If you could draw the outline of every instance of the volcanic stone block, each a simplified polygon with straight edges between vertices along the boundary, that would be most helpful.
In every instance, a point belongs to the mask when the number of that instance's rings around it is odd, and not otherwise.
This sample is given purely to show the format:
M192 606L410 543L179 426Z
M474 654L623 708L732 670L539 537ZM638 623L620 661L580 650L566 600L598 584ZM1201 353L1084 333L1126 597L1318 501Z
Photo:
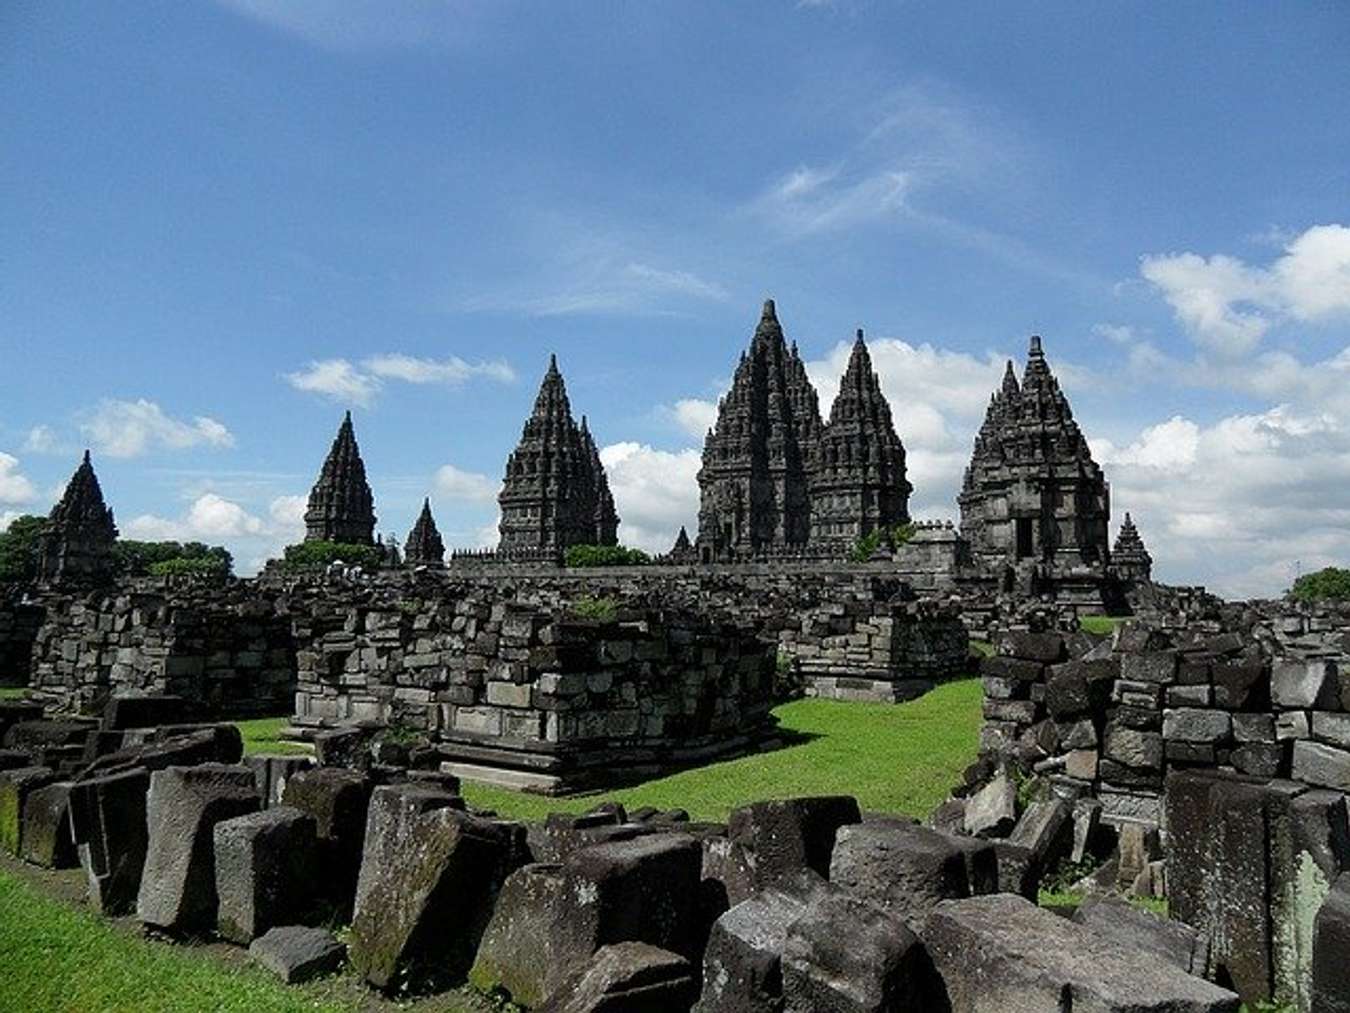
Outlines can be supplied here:
M1024 632L1016 631L1006 634L998 644L998 655L1045 664L1054 664L1067 658L1064 640L1060 634L1047 632Z
M728 825L728 837L748 850L753 865L755 886L763 887L808 869L827 876L838 829L844 826L861 822L861 815L856 799L846 796L829 796L758 802L732 811Z
M0 772L0 848L16 856L20 854L25 804L33 792L51 783L55 776L50 768L39 766L30 766Z
M686 957L640 942L625 942L602 947L587 964L559 988L539 1009L539 1013L685 1013L698 996L693 967Z
M1029 848L1003 840L991 842L997 864L997 878L993 888L972 890L972 893L992 893L996 892L1013 893L1034 901L1038 897L1039 887L1045 866Z
M264 809L281 803L289 779L299 773L311 769L315 764L310 757L293 755L255 754L243 757L242 762L254 772L255 780Z
M1322 787L1333 788L1339 791L1350 791L1350 751L1342 750L1322 743L1300 740L1293 743L1293 762L1292 775L1295 780Z
M703 957L703 988L695 1013L783 1013L782 959L790 926L805 913L813 894L828 888L826 883L813 883L804 876L760 892L723 914L714 925Z
M1072 845L1072 821L1069 806L1061 799L1053 798L1031 803L1024 812L1008 839L1010 843L1024 847L1030 850L1042 867L1051 868L1067 855Z
M1269 709L1270 702L1268 669L1264 662L1253 660L1217 661L1212 669L1215 691L1215 706L1232 710L1264 711Z
M299 984L334 972L342 965L347 949L326 929L301 926L280 926L272 929L252 942L249 947L249 954L255 961L272 971L288 984Z
M152 774L146 806L148 837L146 860L137 901L137 916L145 924L176 933L213 930L216 924L217 904L214 852L214 829L217 823L258 810L260 803L251 771L241 766L211 763L190 767L170 767Z
M215 879L218 902L217 927L221 937L245 945L277 925L303 924L313 917L316 886L314 881L315 819L294 808L280 806L217 823L214 831Z
M316 855L317 879L339 919L351 911L360 867L370 798L374 786L369 777L359 772L337 768L311 768L289 777L282 796L283 804L300 810L315 818L317 843Z
M109 731L189 723L196 715L196 705L182 697L169 695L149 696L113 696L107 703L103 712L101 726L104 731Z
M237 727L226 723L201 727L184 726L176 729L155 729L150 732L151 737L98 757L79 774L79 779L135 768L153 771L165 769L170 766L192 766L205 763L237 764L242 754L242 737ZM136 736L135 730L126 736Z
M36 789L28 795L24 805L20 850L21 857L26 861L46 868L62 869L78 867L79 862L71 832L69 812L71 782L58 782Z
M1164 711L1163 732L1164 739L1196 743L1220 743L1228 740L1232 732L1232 717L1225 711L1190 708L1177 708Z
M1088 927L1125 949L1135 949L1148 952L1189 974L1203 976L1207 963L1207 943L1195 929L1178 921L1163 919L1140 909L1120 898L1088 895L1075 912L1072 920Z
M1271 672L1271 698L1276 706L1286 709L1333 709L1339 705L1339 685L1335 661L1323 658L1287 658L1273 661Z
M560 990L569 977L581 973L601 946L628 941L643 942L689 956L697 953L699 916L699 879L703 853L696 839L684 834L661 834L589 846L574 853L565 864L535 864L519 869L505 883L469 976L472 983L482 991L506 990L519 1005L534 1006Z
M982 660L980 664L981 675L1026 684L1039 683L1044 679L1045 667L1042 663L1007 657L990 657ZM1024 692L1017 692L1015 696L1024 696Z
M151 774L143 769L135 769L75 783L71 788L70 803L71 827L81 865L86 873L89 901L96 911L109 916L121 916L134 910L140 886L147 847L146 803Z
M8 747L23 750L32 755L49 747L82 745L96 726L89 721L69 720L34 720L18 722L10 726L6 732L3 744Z
M1130 768L1150 770L1161 769L1164 755L1162 734L1137 730L1114 723L1107 727L1104 738L1103 757Z
M0 700L0 742L4 742L7 737L7 732L12 726L22 722L38 721L42 719L44 710L41 705L30 702L14 700Z
M940 900L971 896L971 890L966 855L952 838L921 826L888 822L863 824L841 828L828 880L866 901L900 918L912 927L923 920Z
M461 977L468 970L500 887L511 870L514 852L511 835L504 825L464 814L458 797L435 787L402 784L378 787L371 798L353 919L350 958L355 970L373 985L387 990L408 982L432 984Z
M1126 654L1120 660L1120 679L1128 681L1149 683L1160 685L1168 685L1175 681L1178 662L1176 653L1171 651L1157 651L1134 654Z
M930 986L923 973L925 960L919 939L899 920L854 897L826 891L813 897L803 913L788 925L782 956L782 983L785 1013L816 1013L825 1009L834 1013L875 1013L924 1008L924 989Z
M965 812L965 829L968 834L979 836L1002 836L1011 831L1017 819L1016 805L1017 801L1016 786L1006 771L1000 770L989 782L969 799Z
M1073 1009L1101 1013L1238 1013L1238 998L1233 993L1190 975L1144 951L1121 948L1116 941L1013 895L1000 895L943 902L929 916L920 934L934 965L944 983L951 1013L984 1013L996 1010L1048 1011Z
M321 732L314 736L313 741L317 763L322 767L340 767L362 769L369 767L371 761L369 746L376 730L357 727L350 727Z
M1350 951L1350 874L1343 874L1336 881L1329 895L1318 912L1315 920L1312 995L1311 1009L1321 1013L1350 1013L1350 960L1346 959Z
M1229 761L1236 770L1244 774L1266 778L1274 778L1280 774L1285 761L1286 751L1283 745L1275 743L1246 743L1232 750Z
M1046 688L1045 704L1050 714L1058 720L1099 711L1109 703L1113 683L1119 673L1118 665L1111 661L1079 661L1056 666L1049 670Z

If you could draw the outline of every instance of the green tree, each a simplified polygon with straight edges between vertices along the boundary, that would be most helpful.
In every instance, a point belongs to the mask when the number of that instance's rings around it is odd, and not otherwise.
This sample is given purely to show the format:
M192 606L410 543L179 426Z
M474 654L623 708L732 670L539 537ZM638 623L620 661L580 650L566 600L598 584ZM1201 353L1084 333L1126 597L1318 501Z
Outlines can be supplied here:
M379 568L381 560L379 550L374 546L314 540L285 547L282 568L288 571L300 571L324 567L339 561L349 565L357 565L369 569Z
M11 522L10 526L0 536L0 581L20 581L33 579L37 573L38 560L37 547L38 539L46 524L46 518L33 515L22 515Z
M1329 567L1302 576L1297 579L1288 593L1289 597L1296 601L1305 602L1330 601L1343 601L1350 600L1350 570L1334 567Z
M115 543L113 551L120 572L130 576L161 575L168 573L191 573L227 576L232 572L233 560L231 553L222 546L209 546L201 542L180 543L176 541L151 542L123 539Z
M619 545L611 546L589 545L573 545L566 550L564 557L565 567L573 568L612 566L635 566L650 564L650 557L644 551Z

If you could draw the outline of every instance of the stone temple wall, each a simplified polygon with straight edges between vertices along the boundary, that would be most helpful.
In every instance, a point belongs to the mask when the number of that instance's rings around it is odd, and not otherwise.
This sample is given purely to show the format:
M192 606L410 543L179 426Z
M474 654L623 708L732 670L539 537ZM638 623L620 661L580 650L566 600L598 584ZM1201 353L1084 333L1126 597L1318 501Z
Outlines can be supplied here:
M227 585L141 578L106 590L75 595L49 594L41 598L45 616L33 644L31 686L47 697L78 707L94 706L110 695L174 694L196 701L208 711L228 715L273 714L289 709L294 687L294 652L289 620L274 600L255 594L245 581Z
M24 600L23 589L15 588L12 594L0 597L0 686L26 686L32 675L32 656L34 643L45 616L45 611L42 606Z
M984 717L981 751L992 759L1013 757L1049 776L1063 798L1096 797L1106 818L1159 824L1165 779L1175 771L1216 770L1265 779L1289 779L1310 787L1350 791L1350 611L1294 609L1276 602L1213 606L1184 615L1161 613L1123 627L1108 639L1053 633L1011 633L1000 642L997 656L983 661Z

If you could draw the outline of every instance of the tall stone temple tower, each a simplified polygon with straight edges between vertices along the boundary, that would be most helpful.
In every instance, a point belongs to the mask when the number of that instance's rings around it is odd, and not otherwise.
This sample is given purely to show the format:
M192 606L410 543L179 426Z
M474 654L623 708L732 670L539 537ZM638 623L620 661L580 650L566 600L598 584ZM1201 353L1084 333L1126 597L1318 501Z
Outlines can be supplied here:
M404 559L410 565L428 565L439 566L444 562L445 550L444 544L432 515L428 499L424 499L424 503L420 514L407 538L404 548Z
M373 510L373 497L353 430L350 410L345 415L317 481L311 491L305 516L307 541L325 541L348 544L374 545L374 531L376 520Z
M879 530L885 532L909 521L908 502L912 487L906 477L906 451L894 428L889 405L882 393L860 328L827 425L822 430L812 462L810 479L812 543L839 541L850 547L859 539Z
M969 541L976 560L992 570L1038 564L1052 575L1066 575L1072 571L1103 570L1109 562L1108 527L1110 508L1108 486L1073 416L1069 405L1045 359L1039 337L1032 336L1025 370L1020 383L1009 361L1001 389L992 396L959 496L962 534Z
M525 423L520 442L507 461L503 487L498 498L501 511L499 552L506 554L559 554L574 544L615 545L619 520L595 442L584 422L580 427L574 421L562 376L557 367L556 357L552 355L531 415Z
M701 561L717 561L748 557L763 550L806 546L811 535L809 467L822 426L816 393L809 380L795 344L789 350L772 300L766 300L748 351L741 356L730 391L721 401L715 426L707 436L698 478L701 496L697 545Z
M46 526L38 537L38 578L45 583L95 582L111 576L114 568L113 547L118 535L112 510L106 506L98 479L92 467L89 451L85 450L82 461L68 483L61 499L51 511Z
M1111 556L1111 565L1118 578L1129 583L1147 583L1151 581L1152 558L1145 545L1129 512L1127 512L1118 534Z

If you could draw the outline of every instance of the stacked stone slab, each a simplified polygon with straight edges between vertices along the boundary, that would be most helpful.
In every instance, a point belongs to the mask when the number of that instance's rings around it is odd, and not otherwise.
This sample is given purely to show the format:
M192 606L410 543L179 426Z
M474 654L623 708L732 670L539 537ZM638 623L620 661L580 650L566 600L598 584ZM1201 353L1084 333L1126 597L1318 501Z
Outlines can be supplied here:
M616 545L618 519L596 445L587 425L577 426L556 359L552 355L530 417L525 421L520 442L507 460L503 486L498 498L501 511L499 555L506 558L534 555L559 559L568 547L581 544Z
M345 415L315 484L310 493L305 515L306 541L323 541L346 544L373 545L376 519L373 508L373 497L354 433L350 410Z
M979 564L995 574L1010 568L1029 572L1041 567L1046 577L1068 577L1076 571L1103 574L1109 560L1108 527L1110 509L1107 483L1044 356L1040 338L1033 335L1020 384L1010 361L1000 390L992 396L960 493L961 527Z
M107 507L87 449L82 461L68 483L60 501L55 505L39 538L37 547L39 580L45 583L99 583L109 578L113 571L112 549L118 534L111 509Z

